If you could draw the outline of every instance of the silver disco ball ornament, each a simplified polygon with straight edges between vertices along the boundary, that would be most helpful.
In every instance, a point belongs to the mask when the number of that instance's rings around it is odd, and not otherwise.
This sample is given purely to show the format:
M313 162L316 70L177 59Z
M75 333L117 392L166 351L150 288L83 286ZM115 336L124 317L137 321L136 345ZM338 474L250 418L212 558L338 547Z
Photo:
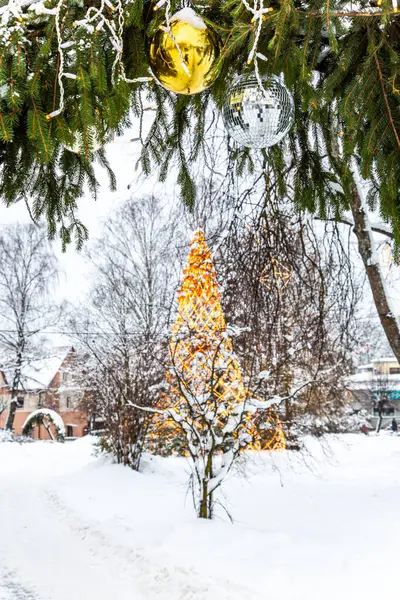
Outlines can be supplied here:
M223 105L223 118L228 133L242 146L253 148L265 148L277 144L287 133L292 125L294 117L294 104L292 96L277 76L265 76L261 78L263 90L259 85L255 75L250 76L242 76L235 81L228 90Z

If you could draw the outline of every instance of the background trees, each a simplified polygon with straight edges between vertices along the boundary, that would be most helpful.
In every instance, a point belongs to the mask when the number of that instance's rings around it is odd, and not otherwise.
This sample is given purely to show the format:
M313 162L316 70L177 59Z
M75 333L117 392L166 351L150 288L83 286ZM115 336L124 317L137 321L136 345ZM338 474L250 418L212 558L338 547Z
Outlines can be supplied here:
M81 344L85 365L81 384L86 393L86 402L92 421L102 422L104 446L113 452L119 461L138 469L148 420L147 413L133 408L132 404L148 407L154 402L149 389L159 382L163 373L160 351L164 343L172 297L176 278L173 274L176 267L174 260L175 249L171 242L174 230L167 214L163 213L161 203L153 197L128 200L114 216L106 223L103 236L92 248L88 257L94 268L93 283L85 303L69 316L68 327Z
M46 352L43 335L46 329L59 321L61 307L53 302L51 295L58 273L57 261L49 245L45 231L33 225L2 226L0 233L0 267L2 275L0 282L0 346L2 370L6 372L11 395L8 410L6 428L12 431L17 402L17 392L23 388L22 369L36 358L42 358Z
M340 229L335 223L313 226L312 222L293 211L290 203L282 204L272 194L261 215L253 209L253 193L257 204L259 190L245 191L240 212L234 206L235 198L213 186L204 185L203 201L187 219L205 224L207 236L215 250L218 276L222 285L222 303L232 329L234 349L244 370L246 388L264 401L277 396L285 398L280 411L286 433L295 445L299 430L318 433L339 428L347 405L342 377L350 370L358 344L356 313L360 294ZM80 377L93 427L102 427L104 444L122 462L138 468L148 426L148 413L136 410L136 406L152 407L165 375L168 333L173 315L175 293L179 284L182 255L186 255L186 225L181 226L187 217L179 211L174 213L153 197L130 199L105 225L104 236L93 245L88 255L93 271L92 286L87 301L70 316L66 330L79 344L85 365Z
M209 188L193 219L203 222L215 251L218 277L222 286L222 305L230 321L220 323L215 302L216 282L208 302L197 304L196 293L204 291L211 258L206 252L190 274L186 291L192 314L210 324L209 331L197 330L187 314L182 316L180 329L169 338L171 319L175 314L174 300L179 282L182 254L187 254L182 212L173 213L154 197L130 199L106 222L103 236L87 253L92 269L92 285L86 301L69 314L66 331L79 345L79 382L93 429L101 428L101 445L122 463L138 469L143 448L170 450L172 441L156 420L167 414L183 440L182 449L190 454L194 467L193 481L198 512L204 517L212 515L216 491L242 448L263 448L276 425L281 422L292 447L297 446L299 433L320 434L328 430L337 430L343 421L347 404L342 382L352 363L352 353L357 346L355 313L359 296L340 231L335 223L313 229L311 222L292 210L290 203L283 204L270 195L270 210L252 211L252 194L247 192L241 211L231 210L226 193L220 200L215 188ZM273 419L267 409L278 404ZM162 394L164 405L155 404Z
M310 221L292 212L289 204L271 204L259 218L248 219L246 228L239 222L218 252L218 269L226 283L224 291L224 302L228 319L238 324L245 331L236 341L237 351L252 382L252 388L257 395L278 395L287 397L282 415L290 439L305 415L312 415L309 425L318 418L326 430L337 428L347 403L343 377L352 367L353 351L358 346L356 313L361 294L361 285L356 283L352 265L345 251L343 238L335 226L328 225L315 228Z
M341 417L347 403L343 375L350 371L360 349L366 343L364 336L366 322L360 321L361 300L364 293L363 278L355 267L349 228L331 221L315 221L294 209L290 199L282 203L272 171L267 166L263 176L258 171L235 193L227 194L225 184L219 194L218 181L197 203L193 220L204 224L207 238L215 249L215 258L218 275L222 284L222 301L228 322L237 325L242 332L233 340L239 359L252 383L254 394L278 393L287 396L307 382L301 392L296 392L297 399L285 402L286 428L299 423L304 413L311 412L314 417L307 424L313 429L316 418L320 420L320 431L340 427Z
M262 402L284 398L276 414L294 448L301 432L319 434L347 427L347 399L343 377L349 372L358 343L356 315L361 289L355 281L351 262L346 253L346 243L336 223L317 224L293 211L289 202L283 205L270 196L270 211L266 206L261 216L251 209L254 194L257 202L258 188L244 196L241 212L231 207L235 198L219 193L218 186L204 187L204 193L193 214L172 213L155 198L130 199L106 224L104 237L95 244L88 255L93 267L93 285L85 303L70 321L73 335L79 338L86 358L82 384L93 423L101 423L103 445L114 453L119 461L138 469L142 447L165 454L171 451L188 452L187 433L195 427L171 416L172 429L160 426L160 417L149 418L154 410L174 410L175 405L166 388L172 370L178 383L173 387L186 391L185 401L177 414L186 413L194 422L209 401L206 392L196 394L194 377L181 372L182 361L173 352L168 356L168 338L175 312L174 301L180 278L180 266L187 247L185 220L205 225L207 237L214 248L218 278L221 284L223 308L228 318L228 332L243 372L246 393ZM193 346L197 334L189 322L174 345ZM268 441L269 430L264 426L269 416L258 407L257 426L262 429L260 446ZM217 372L203 384L216 389L223 373Z

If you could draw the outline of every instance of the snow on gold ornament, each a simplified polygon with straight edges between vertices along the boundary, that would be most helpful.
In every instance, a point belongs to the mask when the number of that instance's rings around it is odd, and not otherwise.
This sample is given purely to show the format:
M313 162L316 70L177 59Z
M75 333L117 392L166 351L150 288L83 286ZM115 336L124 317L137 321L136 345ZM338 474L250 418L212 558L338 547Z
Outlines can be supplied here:
M175 93L188 95L200 93L212 84L217 74L216 64L219 53L219 46L215 35L199 16L190 8L186 7L173 15L170 20L170 29L162 24L151 40L149 56L150 65L154 75L162 86Z

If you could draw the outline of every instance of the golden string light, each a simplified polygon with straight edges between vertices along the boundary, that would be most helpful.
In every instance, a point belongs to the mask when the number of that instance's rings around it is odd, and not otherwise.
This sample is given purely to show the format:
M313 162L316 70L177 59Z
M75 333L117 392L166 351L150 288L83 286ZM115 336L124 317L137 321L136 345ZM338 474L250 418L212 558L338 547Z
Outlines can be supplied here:
M273 257L264 267L258 280L269 290L272 290L278 293L288 284L293 275L293 270L288 267ZM264 244L265 240L269 238L269 233L265 225L262 225L259 231L255 234L254 239L255 243L260 247Z
M260 281L267 289L276 291L279 293L286 287L293 275L293 271L280 262L273 257L268 264L264 268L262 272L260 277Z
M204 422L200 427L208 428L208 420L212 419L214 429L223 431L231 417L244 406L241 431L246 433L249 440L245 447L249 449L260 450L267 449L272 450L285 448L285 438L277 411L270 409L257 415L257 422L262 423L263 435L255 425L254 413L245 410L249 394L244 385L240 366L234 353L231 339L228 334L225 320L221 305L221 299L213 259L202 232L197 231L191 244L191 248L187 263L184 269L182 283L177 295L178 307L176 320L171 333L170 346L171 367L167 372L168 392L164 394L160 403L160 409L172 408L178 415L184 415L190 408L190 403L198 403L204 416ZM173 443L173 438L179 435L179 426L172 418L168 418L163 414L156 414L153 420L152 449L168 440ZM185 453L185 449L181 448L181 453Z

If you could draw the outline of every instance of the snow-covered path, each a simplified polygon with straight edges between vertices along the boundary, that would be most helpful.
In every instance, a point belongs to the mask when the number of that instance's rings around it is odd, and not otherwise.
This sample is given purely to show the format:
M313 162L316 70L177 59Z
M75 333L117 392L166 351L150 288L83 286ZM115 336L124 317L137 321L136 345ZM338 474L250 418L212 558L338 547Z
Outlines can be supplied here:
M90 439L63 445L43 443L21 445L0 442L0 600L192 600L263 600L274 597L284 600L354 600L398 597L400 586L396 578L400 540L400 438L384 437L344 436L330 441L332 453L328 456L314 441L310 444L317 461L283 453L274 456L256 455L246 467L246 478L235 476L227 483L228 507L237 521L234 525L220 519L212 523L194 519L190 499L185 500L186 468L184 459L145 459L141 475L92 456Z
M56 598L60 600L72 599L69 578L79 583L74 594L76 600L86 600L93 597L94 590L100 589L104 598L122 598L127 589L139 600L141 596L135 584L133 573L128 570L128 564L121 563L121 559L105 551L100 539L95 541L86 535L85 527L73 526L65 514L57 514L43 491L43 487L31 481L29 485L12 485L0 492L0 504L2 512L6 517L2 522L1 535L8 540L7 547L0 550L0 561L13 575L13 580L34 581L37 585L37 594L41 599Z
M3 567L2 583L6 599L53 600L71 600L71 579L74 589L73 600L123 600L128 592L131 598L138 600L154 598L188 600L195 598L230 598L233 590L224 581L224 589L216 583L202 579L193 570L176 568L172 570L161 567L149 557L143 549L124 547L83 521L63 505L55 494L45 490L43 486L31 482L28 491L26 485L12 485L0 493L1 514L12 515L11 519L2 519L2 537L8 540L7 546L0 549L0 563ZM247 598L252 597L251 591L243 587L243 592ZM28 587L29 582L35 582L35 589Z
M8 476L1 478L0 497L1 532L0 553L0 600L71 600L122 600L128 597L137 600L166 599L170 600L215 599L226 600L239 591L250 600L254 597L252 591L243 586L231 586L227 580L220 581L201 576L193 569L176 566L168 568L159 561L153 559L151 553L132 539L129 545L120 544L117 539L84 520L72 509L64 504L52 487L53 482L52 471L57 464L58 472L66 469L67 473L74 469L74 461L61 463L57 460L57 454L66 448L47 443L47 452L42 455L46 462L32 463L30 453L34 446L28 445L21 448L14 444L7 445L25 455L29 463L23 465L21 460L16 462L14 473L9 463ZM52 449L56 456L51 456ZM18 467L23 469L18 474Z
M3 570L0 570L0 600L40 600L36 594L22 585L20 583L18 574Z

